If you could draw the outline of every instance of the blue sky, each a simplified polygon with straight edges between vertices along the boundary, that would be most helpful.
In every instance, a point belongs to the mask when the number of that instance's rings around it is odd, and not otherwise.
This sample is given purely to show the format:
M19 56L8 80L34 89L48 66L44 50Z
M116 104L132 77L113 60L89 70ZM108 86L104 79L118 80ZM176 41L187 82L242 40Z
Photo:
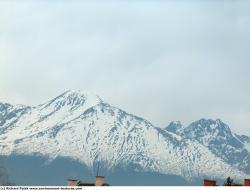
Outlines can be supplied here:
M83 91L96 93L108 102L125 110L148 119L155 125L163 127L173 120L179 120L185 125L204 117L209 118L220 118L237 132L250 135L250 34L250 1L244 1L155 1L61 1L21 0L17 1L9 0L0 0L0 100L4 102L37 105L69 89L79 89Z

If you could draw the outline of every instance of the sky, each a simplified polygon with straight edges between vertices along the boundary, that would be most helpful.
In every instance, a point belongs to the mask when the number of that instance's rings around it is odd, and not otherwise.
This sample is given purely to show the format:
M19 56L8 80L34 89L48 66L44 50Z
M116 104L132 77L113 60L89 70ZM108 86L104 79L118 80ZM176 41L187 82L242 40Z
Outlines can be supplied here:
M55 97L67 90L80 90L97 94L110 104L146 119L160 127L166 127L171 121L178 120L186 126L192 122L204 118L221 119L237 133L250 135L250 1L198 1L192 0L186 1L134 0L101 1L31 0L0 0L0 101L15 104L37 105Z

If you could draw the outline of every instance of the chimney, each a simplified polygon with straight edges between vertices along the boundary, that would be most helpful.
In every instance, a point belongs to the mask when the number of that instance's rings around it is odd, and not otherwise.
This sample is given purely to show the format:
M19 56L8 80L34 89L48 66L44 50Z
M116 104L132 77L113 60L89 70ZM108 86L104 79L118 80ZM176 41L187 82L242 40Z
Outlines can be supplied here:
M244 187L245 186L250 186L250 179L245 179Z
M204 186L216 186L216 181L215 180L211 180L205 179L204 182Z
M105 177L103 176L96 176L95 186L103 186L105 183Z
M72 179L68 179L67 184L67 186L77 186L77 180Z

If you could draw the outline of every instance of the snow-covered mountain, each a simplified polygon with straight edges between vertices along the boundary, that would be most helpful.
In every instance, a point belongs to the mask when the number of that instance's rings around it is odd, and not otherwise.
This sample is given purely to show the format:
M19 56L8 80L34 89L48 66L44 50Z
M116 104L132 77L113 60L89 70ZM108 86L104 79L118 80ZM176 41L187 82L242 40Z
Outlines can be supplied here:
M162 174L175 175L183 177L187 180L204 177L220 178L229 175L237 179L245 179L250 173L250 150L249 148L250 138L246 136L240 136L232 133L228 126L219 120L210 120L202 119L193 123L186 128L182 126L180 122L172 122L166 129L162 128L156 127L146 120L128 113L105 102L99 96L81 93L80 91L68 91L44 104L34 107L19 105L14 106L9 104L0 103L0 155L9 156L12 154L19 155L36 155L45 156L49 162L59 157L67 157L85 164L91 170L97 162L101 162L104 168L110 171L118 167L125 168L132 165L136 167L135 170L142 172L154 172Z
M249 174L250 172L250 152L249 148L250 138L246 136L240 136L232 132L228 126L219 119L215 120L207 119L201 119L198 121L194 122L184 129L181 124L175 124L174 127L171 123L167 128L167 129L179 135L184 139L194 140L205 146L207 148L213 153L227 163Z

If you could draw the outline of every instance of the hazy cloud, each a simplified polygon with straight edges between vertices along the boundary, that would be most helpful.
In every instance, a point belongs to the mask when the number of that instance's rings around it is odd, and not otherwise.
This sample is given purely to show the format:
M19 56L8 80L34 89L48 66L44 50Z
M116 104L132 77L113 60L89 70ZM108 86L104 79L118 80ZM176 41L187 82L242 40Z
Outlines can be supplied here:
M250 135L250 90L249 85L250 77L249 73L250 69L250 2L244 1L153 1L44 1L40 0L34 1L25 0L11 1L0 1L0 100L5 102L35 105L45 101L68 89L78 89L95 92L112 104L150 120L158 126L165 126L172 120L179 120L186 124L202 117L213 118L220 118L231 126L235 131Z

